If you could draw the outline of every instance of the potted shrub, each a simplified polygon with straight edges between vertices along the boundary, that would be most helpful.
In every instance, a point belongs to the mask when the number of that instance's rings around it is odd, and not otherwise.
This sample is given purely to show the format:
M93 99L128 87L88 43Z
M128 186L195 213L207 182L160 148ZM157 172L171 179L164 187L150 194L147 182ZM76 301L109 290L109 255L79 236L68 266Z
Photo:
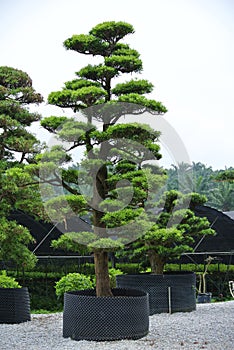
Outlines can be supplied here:
M56 293L59 297L64 296L64 301L65 305L64 312L64 316L63 337L70 337L75 340L80 340L85 338L91 340L102 340L107 339L112 340L128 338L134 328L134 337L132 333L131 338L136 339L145 335L145 328L148 322L144 315L149 312L143 308L148 305L145 302L146 298L144 293L138 291L122 290L112 288L113 298L109 297L101 298L97 301L93 287L93 283L89 277L78 273L70 273L59 280L56 284ZM139 326L138 318L141 313L142 319L141 326ZM117 273L110 268L110 276ZM137 321L131 319L133 311ZM90 327L95 327L94 331L90 334ZM115 327L118 327L118 330L114 332ZM89 324L87 327L87 318ZM128 298L123 298L124 295ZM115 311L113 315L113 308Z
M34 254L28 249L27 244L32 241L32 237L29 231L24 227L13 221L9 221L4 218L0 218L0 240L1 244L0 255L0 261L8 262L9 261L14 262L18 267L31 268L35 267L36 259ZM30 320L30 300L28 288L19 286L17 282L3 273L0 277L0 323L18 323L28 321Z
M85 248L94 255L96 282L95 290L66 292L64 298L64 336L75 339L100 340L109 340L129 338L136 339L147 334L149 325L148 296L146 292L111 288L109 273L109 252L113 252L123 247L127 240L132 239L150 225L145 214L144 205L149 188L158 187L158 183L162 182L163 175L155 176L148 170L143 172L142 163L149 157L149 153L153 154L155 159L159 159L158 132L147 126L133 122L127 123L125 116L134 113L139 115L147 111L152 114L163 114L167 109L158 101L147 99L144 95L151 92L154 86L146 80L136 79L114 85L114 78L127 73L139 73L142 69L142 62L139 57L139 53L128 45L120 42L125 36L134 32L133 26L124 22L105 22L93 27L88 34L75 35L65 41L64 46L69 50L102 58L102 63L95 65L89 65L76 72L77 78L66 83L62 91L52 92L47 99L49 103L64 108L70 108L78 114L71 118L51 116L42 120L41 125L57 138L51 147L41 155L39 170L41 193L45 200L45 208L50 218L55 222L64 222L63 234L58 241L58 246L78 251ZM92 227L92 232L79 232L79 223L76 218L88 214ZM71 161L77 148L85 149L84 159L77 165L71 165ZM133 181L134 191L128 184ZM81 329L77 329L81 325L85 326Z
M174 261L180 257L182 253L192 251L191 246L195 238L207 234L214 234L207 219L196 217L192 210L195 205L203 203L205 199L204 197L194 193L186 195L173 190L166 192L163 196L163 201L159 201L165 205L157 217L154 224L148 232L147 232L129 247L127 254L132 251L132 255L139 258L146 255L150 264L151 274L125 275L117 276L117 286L124 288L141 288L149 293L150 314L165 312L182 312L196 310L196 278L195 273L187 272L164 272L165 264L170 261Z
M208 272L208 269L211 263L215 258L214 258L210 256L204 261L206 262L204 271L202 272L204 273L199 274L199 284L197 296L197 302L200 303L207 303L211 302L212 293L208 292L207 291L206 276Z
M14 278L7 276L6 271L1 271L0 278L0 323L9 323L13 324L15 323L19 323L31 320L30 311L30 300L28 290L26 287L21 287L17 281Z

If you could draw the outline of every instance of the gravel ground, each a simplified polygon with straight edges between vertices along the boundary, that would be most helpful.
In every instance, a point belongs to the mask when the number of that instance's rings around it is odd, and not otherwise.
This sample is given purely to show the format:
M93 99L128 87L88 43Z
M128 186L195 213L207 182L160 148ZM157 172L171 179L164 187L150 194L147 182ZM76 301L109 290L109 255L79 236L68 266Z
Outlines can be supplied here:
M202 349L217 350L234 350L234 301L206 304L198 304L196 311L187 313L161 314L150 316L150 327L149 334L145 337L138 340L127 340L106 342L72 341L74 340L62 338L62 313L51 314L47 315L32 315L32 320L29 322L13 325L0 324L0 350L11 350L15 349L24 350L121 350L149 350L153 349L168 350L173 350L177 349L186 350Z

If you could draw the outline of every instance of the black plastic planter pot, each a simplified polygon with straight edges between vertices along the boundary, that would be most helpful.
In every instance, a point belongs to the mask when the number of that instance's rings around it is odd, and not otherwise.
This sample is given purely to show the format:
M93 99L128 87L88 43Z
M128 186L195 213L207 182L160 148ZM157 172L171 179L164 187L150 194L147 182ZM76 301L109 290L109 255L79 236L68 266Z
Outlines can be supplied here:
M117 287L122 288L130 288L139 289L149 293L149 301L150 315L166 312L168 313L192 311L196 309L196 277L195 273L187 272L171 272L160 275L147 274L125 275L119 275L116 277Z
M28 291L28 288L24 287L25 288L0 288L0 323L10 323L10 324L26 322L31 320L30 309L30 299Z
M210 303L211 301L212 293L198 293L197 298L197 302L200 303Z
M104 341L127 339L137 339L141 338L147 334L149 329L149 309L148 294L142 291L119 289L117 288L112 290L114 297L96 297L96 290L86 290L70 292L65 293L64 298L63 329L63 337L67 338L69 337L75 340Z

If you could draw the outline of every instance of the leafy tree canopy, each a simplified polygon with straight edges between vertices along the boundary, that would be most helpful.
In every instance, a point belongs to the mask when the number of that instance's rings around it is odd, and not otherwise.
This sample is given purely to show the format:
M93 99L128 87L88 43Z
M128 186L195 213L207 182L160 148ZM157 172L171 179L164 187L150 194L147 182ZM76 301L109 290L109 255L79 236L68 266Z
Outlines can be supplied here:
M25 128L26 126L30 126L32 122L40 120L40 115L29 111L25 106L35 103L37 104L43 101L42 96L33 89L30 77L24 72L14 68L4 66L0 68L0 148L0 160L6 159L9 160L14 160L17 153L21 163L25 160L30 161L33 154L36 154L39 150L39 143L35 136L28 132Z
M172 190L164 193L157 206L162 208L159 214L154 215L151 219L155 223L148 232L147 232L135 242L129 245L124 253L119 253L124 255L128 254L134 258L139 257L148 257L152 273L161 274L163 273L164 267L167 262L178 259L182 253L193 251L192 246L196 237L215 234L214 230L210 228L210 222L205 218L201 218L196 216L193 211L196 205L202 204L206 201L205 197L196 193L186 195L174 190Z
M135 32L131 24L123 22L115 22L114 21L101 23L90 30L89 34L74 35L70 38L64 41L64 46L69 50L73 50L79 53L103 57L103 63L96 65L89 64L81 69L76 73L78 78L66 83L62 91L52 92L48 98L49 103L65 108L68 107L76 111L83 108L109 101L116 102L120 101L138 104L154 111L159 114L163 114L167 111L162 103L147 99L144 94L152 92L153 85L146 80L142 79L133 79L129 82L118 84L112 88L112 80L122 74L131 73L137 73L142 71L142 63L139 53L128 45L118 42L127 35ZM112 98L115 94L115 99Z

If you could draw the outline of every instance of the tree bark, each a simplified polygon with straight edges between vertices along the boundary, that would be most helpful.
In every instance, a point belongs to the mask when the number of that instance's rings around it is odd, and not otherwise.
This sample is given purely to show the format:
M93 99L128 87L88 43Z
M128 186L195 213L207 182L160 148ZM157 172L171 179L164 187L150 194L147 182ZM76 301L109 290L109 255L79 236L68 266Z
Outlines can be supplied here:
M94 252L95 271L96 277L96 294L98 297L103 296L113 296L110 286L110 281L108 267L108 252L102 251L100 252Z
M94 233L97 235L98 239L104 238L108 238L106 230L106 224L102 220L104 213L103 211L99 210L99 206L102 201L106 198L107 188L106 190L107 168L105 164L99 168L97 173L93 173L93 201L92 205L93 209L93 217ZM98 251L94 251L95 274L96 276L96 294L98 297L109 296L113 296L110 285L109 270L108 261L109 263L108 255L107 251L96 250ZM104 163L106 160L106 154L105 156L106 149L102 144L100 151L100 159L103 159Z
M151 268L151 273L154 274L163 274L164 266L165 266L165 262L162 258L161 260L158 255L153 251L149 251L148 254L149 259Z

